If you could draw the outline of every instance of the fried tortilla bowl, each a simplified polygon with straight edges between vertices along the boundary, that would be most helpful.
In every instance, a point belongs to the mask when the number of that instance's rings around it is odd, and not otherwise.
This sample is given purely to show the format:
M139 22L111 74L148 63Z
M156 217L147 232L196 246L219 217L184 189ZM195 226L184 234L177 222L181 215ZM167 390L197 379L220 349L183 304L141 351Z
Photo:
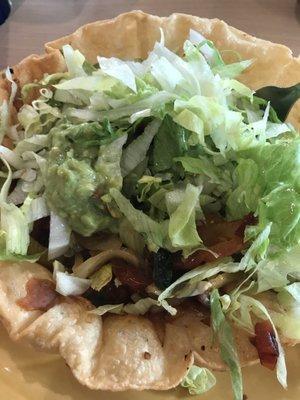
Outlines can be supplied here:
M145 317L129 315L99 317L88 312L93 306L83 298L67 297L55 299L52 308L27 311L20 306L20 300L26 298L28 285L34 278L48 282L48 289L53 279L49 271L40 265L26 262L18 263L1 262L0 267L0 314L3 324L13 340L25 340L43 350L59 352L80 382L92 389L119 391L130 389L142 390L146 389L165 390L177 386L186 374L187 369L194 363L215 370L225 369L218 350L212 346L211 328L204 323L204 318L199 311L183 306L175 318L163 318L159 321ZM179 52L191 28L213 41L219 50L231 50L239 53L242 59L254 59L254 64L241 76L241 81L253 89L269 85L290 86L300 81L300 58L294 58L289 48L252 37L216 19L212 20L180 14L174 14L167 18L161 18L138 11L124 14L112 20L100 21L83 26L74 33L45 45L45 54L41 56L31 55L13 67L13 76L20 89L28 83L40 80L45 73L64 72L66 66L60 50L66 43L82 52L89 62L95 63L99 54L108 57L112 56L127 59L144 59L160 36L160 27L164 33L167 47ZM252 345L246 332L236 330L235 334L241 365L248 365L258 362L257 349ZM300 127L300 104L297 103L288 118L296 127ZM0 103L10 95L8 82L4 78L0 80ZM225 52L224 60L230 62L234 52Z

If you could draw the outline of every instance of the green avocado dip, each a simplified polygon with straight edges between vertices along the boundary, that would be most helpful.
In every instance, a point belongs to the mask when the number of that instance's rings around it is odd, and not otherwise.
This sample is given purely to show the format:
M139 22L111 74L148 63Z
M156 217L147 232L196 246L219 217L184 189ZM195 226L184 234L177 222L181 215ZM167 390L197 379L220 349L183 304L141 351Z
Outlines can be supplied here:
M113 222L112 218L108 212L101 198L107 191L108 187L120 188L122 183L119 174L112 175L115 153L109 143L112 139L107 137L110 133L107 126L105 128L98 122L75 125L64 123L60 124L52 129L49 134L51 139L51 149L49 153L47 166L45 174L45 196L48 204L60 217L65 219L73 230L85 236L89 236L95 232L109 228ZM103 158L108 165L104 168L102 164Z

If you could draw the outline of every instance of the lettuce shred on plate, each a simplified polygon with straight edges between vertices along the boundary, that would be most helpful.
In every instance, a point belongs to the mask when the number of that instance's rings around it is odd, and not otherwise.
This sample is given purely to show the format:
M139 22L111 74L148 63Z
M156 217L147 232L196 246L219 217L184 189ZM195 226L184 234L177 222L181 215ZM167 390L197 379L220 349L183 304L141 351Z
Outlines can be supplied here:
M286 367L278 333L291 340L300 340L299 308L300 304L300 139L292 126L279 120L272 106L234 78L251 66L251 61L240 61L227 65L212 43L191 30L189 39L184 44L182 57L164 47L164 40L157 42L146 60L127 61L99 56L97 65L90 65L80 52L67 45L62 48L68 72L45 76L41 81L26 85L22 90L24 104L18 111L18 125L9 126L9 113L16 94L16 86L8 69L5 75L11 84L11 98L0 107L0 156L2 161L0 203L1 214L0 259L37 261L53 269L58 291L63 295L84 295L95 305L94 314L125 313L142 315L153 310L176 314L176 305L191 298L211 314L214 339L220 344L221 356L231 371L234 399L241 399L243 394L241 371L232 333L233 326L237 326L264 340L264 333L273 337L273 354L257 345L261 363L272 369L276 367L279 382L286 387ZM215 384L215 378L208 369L192 366L182 384L193 394L203 393ZM32 93L40 93L33 101Z

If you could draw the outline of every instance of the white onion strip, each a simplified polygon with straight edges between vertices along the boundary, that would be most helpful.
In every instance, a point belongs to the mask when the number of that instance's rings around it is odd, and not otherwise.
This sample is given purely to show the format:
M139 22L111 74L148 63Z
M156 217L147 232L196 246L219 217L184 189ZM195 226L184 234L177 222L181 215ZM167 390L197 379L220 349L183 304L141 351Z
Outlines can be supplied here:
M66 222L57 215L51 211L50 216L50 235L49 239L48 258L50 260L54 259L65 253L69 246L71 230L67 225Z
M57 271L56 274L56 291L64 296L78 296L83 294L90 286L90 280L88 279L84 279L73 276L66 273L65 272Z
M128 263L135 266L139 266L139 259L134 255L125 250L119 249L121 250L116 249L112 250L108 250L100 253L95 256L88 259L78 266L74 267L73 270L74 275L81 278L86 278L90 276L99 269L102 265L106 264L109 260L115 258L122 259Z
M49 213L50 213L45 200L44 197L39 197L34 199L33 199L30 204L28 219L30 223L45 217L49 215Z

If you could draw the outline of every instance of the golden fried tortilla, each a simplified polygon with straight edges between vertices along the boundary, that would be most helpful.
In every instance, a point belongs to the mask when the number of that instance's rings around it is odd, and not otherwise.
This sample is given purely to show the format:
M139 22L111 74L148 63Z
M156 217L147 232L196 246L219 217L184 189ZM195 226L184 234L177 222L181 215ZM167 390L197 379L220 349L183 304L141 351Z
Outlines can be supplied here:
M25 287L28 280L34 277L38 279L52 279L50 273L38 264L0 262L0 314L3 322L12 338L26 340L35 346L43 350L59 352L78 380L92 389L113 390L142 389L153 389L162 390L177 386L180 382L188 369L193 363L193 355L185 331L179 326L166 325L164 339L162 343L159 338L154 326L147 318L134 316L113 316L102 318L88 312L91 308L90 303L84 299L72 297L63 299L47 311L43 313L39 311L26 311L16 303L26 295Z
M26 58L14 67L14 77L18 80L20 87L32 81L41 79L44 73L52 73L65 71L65 64L60 51L63 45L70 44L76 49L80 50L90 62L95 63L98 55L119 57L125 59L145 58L149 51L153 49L154 42L160 38L160 27L164 32L166 46L175 51L180 51L183 43L187 38L190 28L198 31L208 39L213 41L220 51L227 50L222 54L226 62L236 61L236 52L238 52L242 59L250 59L254 60L253 66L243 73L240 79L245 84L254 89L269 85L290 86L300 81L300 57L294 57L290 49L285 46L256 38L228 25L223 21L216 19L210 19L182 14L173 14L168 17L159 17L147 14L140 11L134 11L120 15L114 19L95 22L85 25L72 34L45 44L45 55L40 56L32 55ZM298 102L288 118L296 127L300 127L300 102ZM0 78L0 101L8 95L1 91L3 86Z
M209 326L204 325L201 314L188 309L182 311L176 319L161 319L159 327L146 317L127 315L100 317L89 312L92 307L88 301L79 297L61 297L57 303L47 311L26 311L17 303L26 296L26 283L32 278L52 280L51 274L42 266L26 262L16 263L0 262L0 312L1 318L12 339L23 339L39 349L60 353L78 380L92 389L111 390L117 391L131 389L141 390L148 389L164 390L177 386L185 375L188 368L194 363L218 370L224 370L225 366L221 359L218 348L212 345L212 332ZM238 345L238 350L242 365L257 362L257 353L255 347L250 343L248 334L237 329L235 334ZM162 327L163 335L159 334Z
M53 279L49 271L37 264L33 264L29 262L15 263L4 263L0 262L0 317L4 325L12 338L17 339L20 332L28 326L42 314L42 312L37 310L31 311L27 311L19 307L16 302L20 299L26 297L26 284L31 278L35 277L41 279Z
M86 301L73 298L66 298L61 300L47 311L25 311L16 302L26 295L26 283L33 277L52 280L48 270L36 264L24 263L1 263L0 265L0 316L11 337L15 339L21 338L43 349L59 352L65 360L78 380L92 389L115 390L142 389L168 389L177 385L185 375L194 358L197 364L220 370L225 368L217 349L211 347L211 329L201 321L201 317L192 311L188 311L172 321L163 322L163 334L147 317L125 316L111 316L103 318L88 313L90 306ZM179 52L191 28L213 41L219 50L234 50L223 54L225 61L235 61L234 52L238 52L242 59L254 59L253 65L239 79L253 89L268 85L287 86L300 82L300 58L295 58L287 47L255 38L229 26L224 22L217 19L212 20L181 14L174 14L166 18L149 15L138 10L118 16L116 19L95 22L81 27L75 33L44 45L46 54L41 56L31 55L13 67L14 78L21 89L26 83L41 79L45 73L49 74L64 71L66 67L60 49L67 43L80 50L90 62L95 63L97 55L112 56L128 59L145 58L156 40L160 39L160 28L163 29L167 47ZM243 365L256 362L258 358L256 350L252 345L247 334L240 331L235 332L240 359ZM300 128L300 104L298 101L288 118L296 127ZM10 87L2 76L0 80L0 103L9 98Z

